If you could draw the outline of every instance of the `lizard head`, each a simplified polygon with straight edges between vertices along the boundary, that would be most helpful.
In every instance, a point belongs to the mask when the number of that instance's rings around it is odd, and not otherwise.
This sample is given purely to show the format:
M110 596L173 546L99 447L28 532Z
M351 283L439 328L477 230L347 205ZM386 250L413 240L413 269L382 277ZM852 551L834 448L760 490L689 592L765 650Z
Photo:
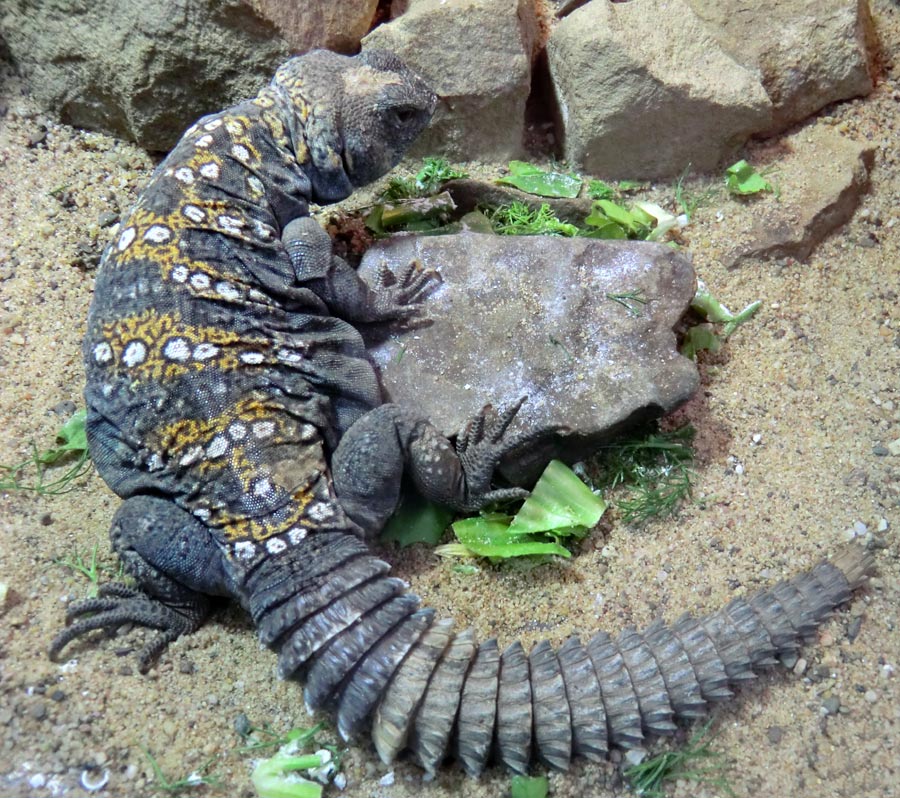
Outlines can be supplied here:
M314 51L289 61L278 70L272 85L287 96L290 102L289 127L298 161L307 164L315 201L321 203L340 201L354 190L382 176L397 164L413 141L427 125L434 111L437 98L425 82L391 52L372 49L351 58L326 51Z

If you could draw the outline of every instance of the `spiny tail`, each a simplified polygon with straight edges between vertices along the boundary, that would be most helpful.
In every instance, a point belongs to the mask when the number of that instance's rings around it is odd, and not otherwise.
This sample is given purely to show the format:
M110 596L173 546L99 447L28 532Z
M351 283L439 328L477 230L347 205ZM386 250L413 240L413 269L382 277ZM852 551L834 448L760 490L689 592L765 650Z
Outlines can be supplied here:
M419 609L419 597L406 593L403 581L388 576L389 565L371 555L363 544L347 534L315 535L284 559L267 563L248 581L249 604L263 642L279 650L280 674L305 680L305 700L310 709L334 708L341 736L352 740L369 722L375 747L386 763L407 749L421 766L432 773L448 755L456 757L470 775L477 776L491 760L522 774L535 759L550 767L566 770L573 755L602 760L611 747L640 748L646 736L673 734L677 721L704 717L711 703L730 698L733 688L796 650L836 608L847 602L873 571L872 555L857 545L846 546L835 558L746 599L738 597L716 613L700 618L684 615L670 627L657 620L642 632L628 627L615 638L601 631L584 644L574 636L556 650L544 640L527 653L517 641L500 653L495 639L477 644L470 629L454 634L452 620L435 620L433 610Z

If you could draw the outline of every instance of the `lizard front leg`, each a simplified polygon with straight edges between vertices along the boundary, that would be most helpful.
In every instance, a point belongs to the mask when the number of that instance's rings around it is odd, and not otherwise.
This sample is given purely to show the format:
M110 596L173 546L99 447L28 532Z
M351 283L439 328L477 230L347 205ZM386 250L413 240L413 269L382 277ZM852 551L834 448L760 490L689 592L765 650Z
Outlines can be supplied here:
M297 282L315 293L327 306L333 314L350 322L376 322L408 319L420 313L420 304L437 279L437 273L423 271L414 260L396 276L386 267L381 268L376 285L369 285L345 260L333 255L331 237L312 217L301 217L290 222L283 231L282 239L291 261Z
M506 439L506 432L523 400L516 404L499 415L489 406L476 415L459 435L455 446L429 422L394 404L383 405L367 413L352 425L341 440L332 459L332 472L336 492L345 511L370 537L378 533L397 506L402 476L405 468L419 490L426 498L461 511L475 511L493 502L526 496L528 492L518 488L491 490L491 479L496 465L505 454L522 443L524 438Z

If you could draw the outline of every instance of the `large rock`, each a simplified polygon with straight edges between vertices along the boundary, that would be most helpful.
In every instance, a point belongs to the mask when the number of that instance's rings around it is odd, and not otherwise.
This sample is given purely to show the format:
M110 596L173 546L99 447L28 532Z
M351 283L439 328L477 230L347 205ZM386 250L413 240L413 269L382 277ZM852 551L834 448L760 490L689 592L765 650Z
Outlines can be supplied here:
M345 53L353 53L358 50L361 39L371 28L379 0L305 0L299 3L288 0L249 0L251 5L266 19L274 25L293 51L298 53L317 48L323 48Z
M771 105L755 70L744 68L722 50L708 27L693 13L687 0L632 0L626 3L591 2L562 19L549 39L547 53L563 127L565 158L588 172L610 178L657 178L678 175L690 164L697 171L711 170L738 148L752 133L770 126Z
M424 237L400 236L375 245L365 256L361 273L371 275L383 261L396 270L415 258L440 272L443 282L427 299L426 314L432 324L411 331L391 333L384 341L373 335L368 342L389 396L402 404L417 407L447 433L456 433L469 416L488 402L503 408L528 395L514 427L517 431L544 432L538 441L502 464L507 477L522 484L535 477L552 456L572 462L586 456L628 426L673 410L691 396L699 381L695 364L678 353L673 329L695 293L695 276L688 258L661 244L550 237L509 237L468 233L457 235ZM571 430L563 437L551 431L562 424ZM621 296L627 294L646 300L645 304Z
M128 138L151 150L169 150L192 120L253 94L270 79L277 65L288 56L290 49L271 24L239 0L162 0L148 4L139 0L97 0L93 2L72 2L68 0L6 0L0 18L0 37L5 38L13 59L26 77L36 101L63 122Z
M778 195L758 195L745 201L754 203L755 211L745 229L734 229L735 246L727 259L727 265L734 266L749 257L772 258L781 256L805 260L820 242L850 219L869 186L869 172L873 166L876 144L851 140L823 123L805 128L783 140L777 150L772 165L777 167L777 173L772 177L779 189Z
M867 0L770 0L766 2L748 3L743 0L721 0L711 3L704 0L687 0L695 13L712 25L713 34L720 45L734 60L746 67L760 69L763 84L774 106L771 132L780 131L804 119L830 103L869 93L873 89L872 68L876 36Z
M536 28L533 2L529 0L411 0L405 13L393 21L377 28L363 40L364 47L378 47L395 51L428 81L440 98L433 123L414 146L413 155L443 155L457 160L486 159L506 160L522 153L525 104L531 88L531 60Z

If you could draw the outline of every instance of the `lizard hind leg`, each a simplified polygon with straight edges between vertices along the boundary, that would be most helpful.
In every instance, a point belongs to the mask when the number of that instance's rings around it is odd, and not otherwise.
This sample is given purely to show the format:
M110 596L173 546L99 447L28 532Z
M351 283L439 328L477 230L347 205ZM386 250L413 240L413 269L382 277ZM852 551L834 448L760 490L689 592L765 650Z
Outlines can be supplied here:
M170 642L199 628L211 610L209 596L228 594L221 552L205 526L191 514L165 499L142 495L129 498L121 505L112 522L110 533L113 548L120 555L126 572L136 580L136 588L117 581L102 585L97 597L73 603L67 610L67 627L58 633L50 644L49 653L54 660L69 642L91 631L103 629L111 632L123 624L130 623L158 630L139 654L139 670L144 673Z

